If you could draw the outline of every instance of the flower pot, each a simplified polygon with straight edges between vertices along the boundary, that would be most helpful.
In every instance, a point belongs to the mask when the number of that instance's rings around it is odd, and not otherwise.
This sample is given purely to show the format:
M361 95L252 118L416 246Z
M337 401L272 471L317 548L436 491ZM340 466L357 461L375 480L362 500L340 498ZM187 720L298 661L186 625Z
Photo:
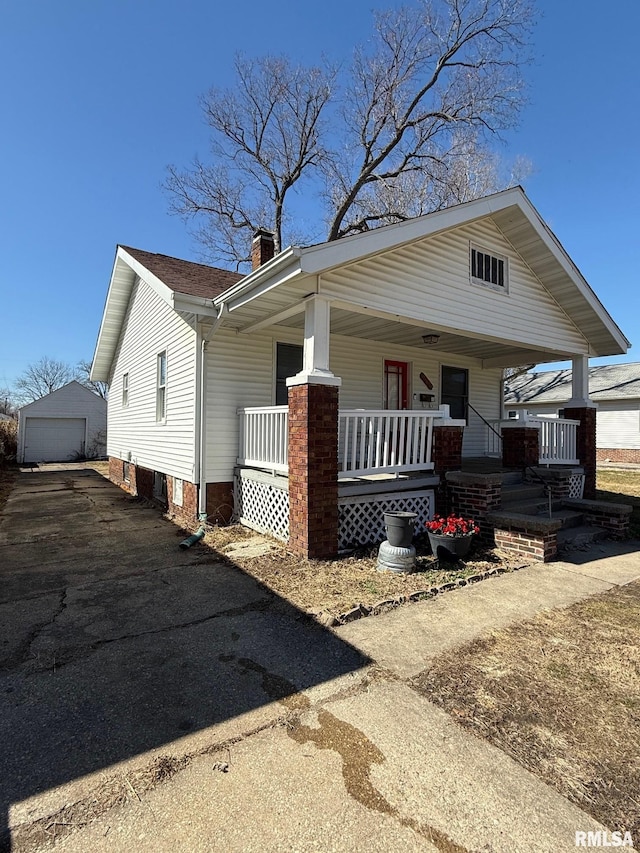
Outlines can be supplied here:
M460 536L455 536L441 535L428 532L428 536L433 553L438 559L451 560L455 560L460 559L466 556L470 550L474 534L472 533Z
M393 547L410 548L414 534L415 524L417 517L417 513L397 511L399 512L384 512L384 523L388 541Z

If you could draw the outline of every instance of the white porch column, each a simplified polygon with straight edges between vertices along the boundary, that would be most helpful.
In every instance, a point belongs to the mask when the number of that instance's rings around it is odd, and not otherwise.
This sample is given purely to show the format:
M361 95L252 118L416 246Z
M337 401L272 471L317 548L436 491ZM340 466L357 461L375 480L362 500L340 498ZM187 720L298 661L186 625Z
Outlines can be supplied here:
M314 294L308 298L305 304L305 321L303 359L302 371L286 381L288 387L303 384L319 384L341 386L341 379L333 374L329 368L330 342L330 300L318 294Z
M572 359L572 399L565 405L568 407L597 407L589 398L589 371L588 356L578 356Z

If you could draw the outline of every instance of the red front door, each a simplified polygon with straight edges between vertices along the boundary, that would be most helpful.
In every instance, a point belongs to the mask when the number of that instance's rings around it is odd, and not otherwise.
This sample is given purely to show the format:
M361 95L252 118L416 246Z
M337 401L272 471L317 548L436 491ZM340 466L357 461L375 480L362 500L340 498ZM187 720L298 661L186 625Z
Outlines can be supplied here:
M389 360L385 360L384 365L384 408L394 410L409 408L409 365L405 362Z

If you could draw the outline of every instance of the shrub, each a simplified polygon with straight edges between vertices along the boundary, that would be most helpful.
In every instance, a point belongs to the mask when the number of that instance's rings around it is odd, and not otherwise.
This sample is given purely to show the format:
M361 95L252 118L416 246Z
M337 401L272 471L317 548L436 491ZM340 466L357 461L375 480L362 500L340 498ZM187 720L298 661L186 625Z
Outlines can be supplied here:
M17 436L18 424L16 420L0 420L0 464L4 464L11 461L14 461L17 454Z

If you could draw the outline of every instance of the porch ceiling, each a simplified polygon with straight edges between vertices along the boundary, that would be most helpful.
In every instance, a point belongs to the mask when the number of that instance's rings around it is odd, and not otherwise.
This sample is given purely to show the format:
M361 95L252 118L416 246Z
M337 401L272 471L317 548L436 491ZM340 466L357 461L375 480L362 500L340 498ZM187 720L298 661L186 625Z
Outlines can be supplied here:
M379 341L384 343L415 347L435 353L443 353L477 359L486 366L511 366L529 363L540 363L572 358L570 353L525 349L520 345L490 338L484 339L466 336L455 331L394 320L358 313L342 308L331 307L331 334ZM304 314L301 313L278 322L278 326L304 329ZM422 336L431 332L440 336L437 345L425 345Z

